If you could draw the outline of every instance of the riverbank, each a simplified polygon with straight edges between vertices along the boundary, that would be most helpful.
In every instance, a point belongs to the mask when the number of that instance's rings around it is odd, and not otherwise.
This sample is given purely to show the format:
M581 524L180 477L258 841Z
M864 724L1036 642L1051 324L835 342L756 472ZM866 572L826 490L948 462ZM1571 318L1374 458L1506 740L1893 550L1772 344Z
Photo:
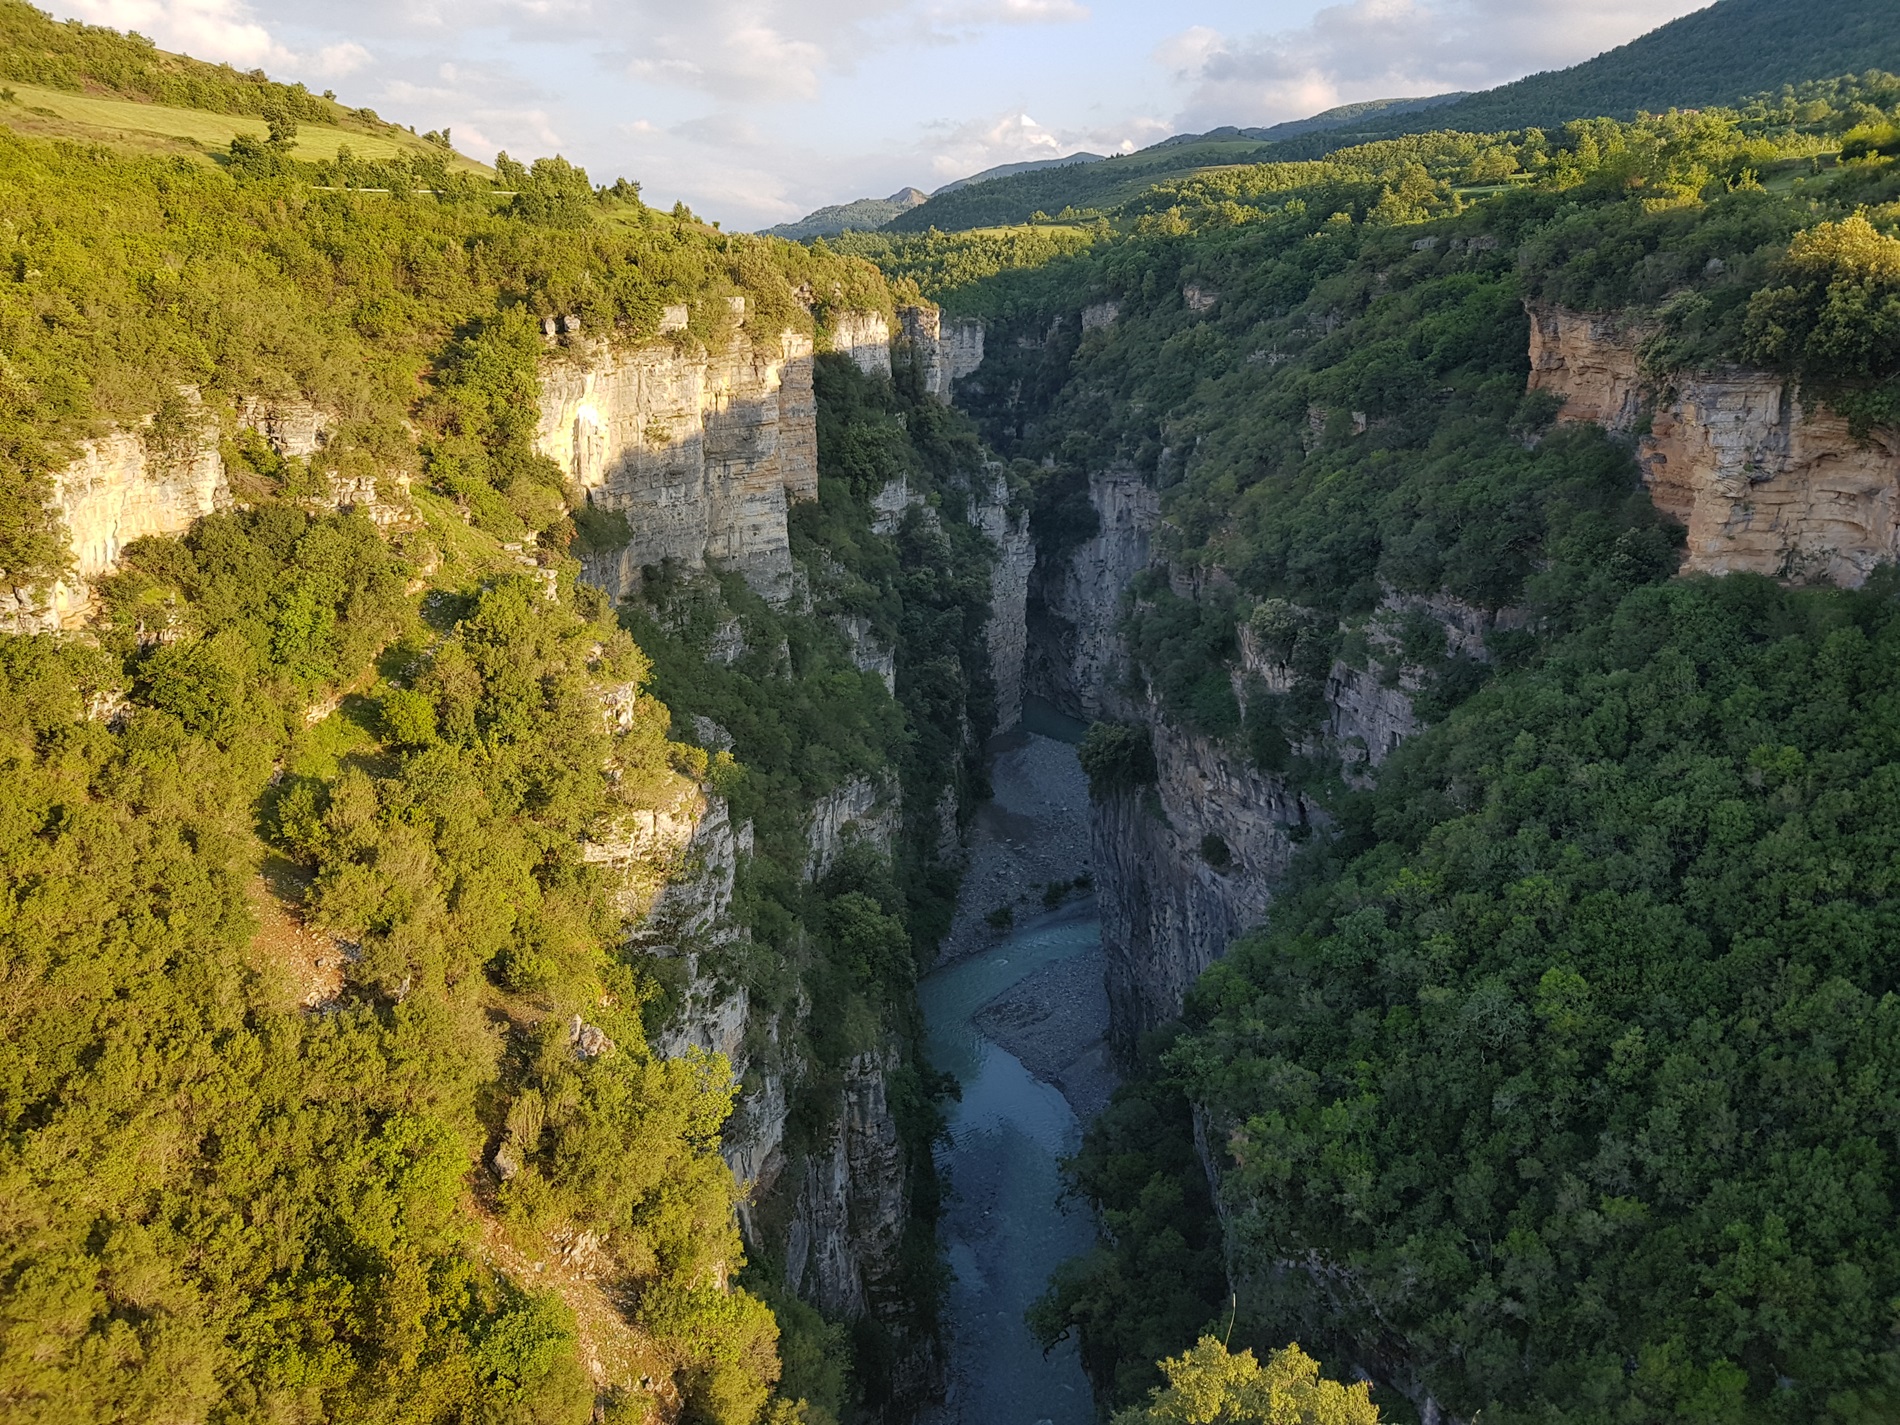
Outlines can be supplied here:
M1015 929L1054 908L1048 900L1051 884L1067 887L1064 900L1084 897L1091 883L1088 787L1073 745L1019 729L991 740L991 799L976 811L969 837L963 889L949 933L942 942L937 963L942 967L994 946Z
M1069 1103L1079 1121L1085 1124L1106 1106L1118 1079L1106 1037L1109 1009L1104 980L1104 959L1098 940L1092 950L1047 965L1025 977L978 1009L972 1021L982 1034L1021 1061L1035 1078L1055 1086ZM1075 919L1096 923L1092 898L1074 912Z

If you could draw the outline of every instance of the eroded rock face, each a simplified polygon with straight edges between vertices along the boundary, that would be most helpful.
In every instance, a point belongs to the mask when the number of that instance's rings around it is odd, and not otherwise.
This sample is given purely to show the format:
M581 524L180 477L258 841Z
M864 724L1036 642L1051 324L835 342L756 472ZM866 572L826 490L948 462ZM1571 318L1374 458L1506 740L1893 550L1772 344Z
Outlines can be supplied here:
M790 331L760 346L741 333L722 352L704 353L663 345L631 349L607 344L580 347L544 368L537 445L599 507L625 515L633 537L624 548L586 559L582 576L617 601L638 587L641 567L672 559L691 569L710 564L737 570L764 596L782 603L791 593L792 569L785 515L791 501L816 495L816 440L810 340Z
M994 472L983 497L970 505L970 519L995 545L998 554L991 570L990 616L985 628L991 672L995 688L995 732L1005 732L1020 722L1028 646L1027 606L1030 579L1036 560L1026 509L1011 516L1007 483L1000 470Z
M887 1077L898 1067L895 1053L889 1050L858 1055L846 1066L838 1114L817 1149L804 1156L804 1174L786 1243L786 1280L800 1295L830 1315L854 1319L870 1310L877 1281L894 1276L908 1205L901 1141L887 1098Z
M1238 752L1176 727L1156 704L1146 710L1159 775L1153 788L1117 793L1095 804L1090 837L1107 955L1112 1041L1120 1053L1132 1052L1140 1034L1179 1014L1186 992L1235 936L1261 923L1294 849L1290 830L1307 820L1308 811L1280 778L1254 770Z
M1793 581L1859 586L1877 564L1900 556L1900 433L1877 430L1866 442L1855 438L1844 419L1824 406L1804 404L1789 384L1769 373L1742 369L1684 373L1667 392L1656 392L1640 371L1639 351L1646 329L1554 307L1532 308L1531 389L1557 392L1566 398L1559 419L1593 421L1612 431L1630 432L1645 409L1653 409L1649 431L1638 440L1638 457L1654 502L1689 531L1685 569L1706 573L1753 572Z
M1100 529L1059 564L1044 563L1038 568L1028 614L1029 632L1028 690L1084 718L1115 716L1122 705L1128 662L1119 632L1122 596L1133 577L1149 564L1151 536L1159 521L1159 496L1133 469L1118 469L1090 475L1089 496L1100 520Z
M899 827L899 793L894 781L880 782L858 776L816 801L807 837L808 853L804 874L807 881L823 877L846 846L855 839L864 841L886 856L891 854Z
M951 400L955 381L974 372L983 360L984 329L980 320L965 318L945 318L938 308L927 306L905 306L898 312L903 339L920 369L925 392L947 405Z
M68 533L72 558L69 571L37 600L26 591L0 591L0 626L24 633L78 626L91 614L94 582L119 570L123 549L139 537L184 535L199 517L233 505L233 494L220 449L221 420L187 389L194 420L188 432L170 439L155 439L150 422L136 429L120 429L81 443L77 459L55 474L52 504ZM313 502L321 508L362 511L383 528L401 523L408 515L409 474L394 470L381 477L343 478L324 468L320 455L338 418L307 400L252 396L236 403L235 426L259 431L280 456L309 460L316 471L329 477L328 494Z
M219 452L216 426L208 421L193 438L166 452L155 449L141 432L118 431L82 444L79 458L55 476L54 502L68 530L74 560L69 575L54 585L45 604L15 611L20 627L48 629L81 622L90 607L93 582L117 570L123 548L139 537L182 534L201 516L231 504L230 488Z
M888 320L879 312L863 310L847 310L837 313L833 318L831 332L831 350L848 356L867 374L891 375L890 343L892 334Z

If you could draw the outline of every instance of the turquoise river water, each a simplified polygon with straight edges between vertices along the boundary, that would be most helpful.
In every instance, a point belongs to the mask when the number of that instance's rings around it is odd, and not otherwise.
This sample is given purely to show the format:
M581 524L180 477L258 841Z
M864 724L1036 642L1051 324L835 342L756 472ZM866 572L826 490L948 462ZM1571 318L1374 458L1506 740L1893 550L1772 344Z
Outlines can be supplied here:
M1023 1311L1041 1294L1057 1264L1092 1247L1095 1229L1086 1205L1059 1205L1059 1160L1080 1145L1080 1126L1060 1092L1030 1075L1019 1060L978 1033L971 1016L986 1002L1043 966L1096 949L1101 929L1091 909L1033 922L992 949L934 971L919 984L930 1058L937 1068L954 1074L962 1087L961 1101L950 1106L951 1145L939 1155L949 1190L942 1227L955 1277L948 1304L949 1395L938 1421L960 1425L1092 1425L1091 1395L1071 1341L1045 1356L1024 1325Z

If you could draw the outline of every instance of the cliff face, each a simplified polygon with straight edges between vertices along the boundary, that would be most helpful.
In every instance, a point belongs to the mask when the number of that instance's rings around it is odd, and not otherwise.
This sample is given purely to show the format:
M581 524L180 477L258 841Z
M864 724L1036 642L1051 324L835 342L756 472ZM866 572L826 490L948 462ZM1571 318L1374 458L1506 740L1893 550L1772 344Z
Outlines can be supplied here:
M1158 774L1154 787L1115 794L1094 805L1091 842L1107 958L1112 1040L1119 1052L1131 1053L1140 1034L1179 1014L1187 990L1236 935L1260 922L1294 851L1289 828L1300 826L1307 812L1279 778L1258 772L1234 753L1172 724L1158 706L1147 709Z
M208 421L193 437L162 453L140 432L119 431L82 444L80 457L56 475L54 500L69 533L73 558L71 573L54 586L48 603L36 611L20 610L22 620L47 629L80 621L90 605L92 582L116 570L123 547L140 537L184 533L198 517L230 504L230 489L219 453L216 425Z
M1040 561L1027 612L1029 643L1028 690L1079 716L1089 718L1120 715L1128 664L1119 631L1122 595L1136 574L1149 565L1151 536L1159 520L1159 495L1131 468L1091 474L1088 495L1100 521L1098 532L1060 561Z
M1638 457L1655 503L1682 523L1689 533L1685 569L1707 573L1754 572L1788 580L1858 586L1878 563L1900 556L1900 434L1879 431L1866 443L1854 438L1845 420L1824 406L1804 404L1789 385L1770 373L1738 369L1681 374L1668 391L1657 391L1640 370L1639 352L1645 329L1551 307L1533 308L1530 388L1564 395L1560 419L1594 421L1613 431L1631 431L1645 408L1653 408L1650 430L1638 440Z
M924 390L946 405L952 400L954 382L974 372L982 363L984 351L984 330L980 320L947 318L935 307L910 306L899 309L902 336L920 367Z
M221 422L214 413L194 404L192 428L180 435L158 440L149 423L135 430L120 429L82 443L77 459L55 474L52 504L67 529L72 560L68 573L39 602L0 593L0 626L26 632L77 626L91 612L93 583L117 570L124 548L139 537L183 535L199 517L233 504L232 490L220 451ZM344 479L323 470L319 456L336 421L307 400L256 397L239 402L234 413L236 427L260 432L280 456L309 459L330 477L329 496L322 502L335 509L362 508L382 526L403 518L403 502L386 502L374 479ZM392 474L387 482L406 489L407 475Z
M997 556L991 570L990 615L986 629L991 674L995 687L995 732L1005 732L1020 722L1028 648L1027 610L1030 580L1037 559L1025 510L1011 517L1007 482L999 469L995 473L983 498L972 505L970 517L996 547Z
M831 331L831 350L849 356L865 373L889 375L891 371L890 344L892 334L887 320L880 312L860 310L847 310L834 314Z
M785 514L791 501L815 497L818 483L810 339L788 332L758 346L740 332L723 351L707 353L667 345L637 348L600 344L551 361L543 373L537 450L555 461L595 506L625 515L633 535L626 547L587 559L582 576L617 600L637 587L640 567L672 559L694 569L709 563L736 570L766 598L783 603L791 594L792 570Z

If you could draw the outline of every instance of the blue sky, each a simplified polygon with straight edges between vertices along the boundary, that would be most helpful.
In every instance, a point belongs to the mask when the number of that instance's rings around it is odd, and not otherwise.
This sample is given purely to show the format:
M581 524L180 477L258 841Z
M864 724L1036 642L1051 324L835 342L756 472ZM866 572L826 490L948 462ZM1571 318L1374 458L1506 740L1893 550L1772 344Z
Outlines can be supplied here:
M1704 4L1707 0L1183 0L1168 5L1109 0L50 0L53 13L147 33L164 47L298 79L421 130L451 124L458 148L485 159L501 148L520 158L561 151L603 182L622 175L641 181L650 202L682 198L702 214L743 230L793 218L819 205L941 183L1004 161L1139 148L1171 133L1276 122L1353 100L1478 88L1586 58Z

